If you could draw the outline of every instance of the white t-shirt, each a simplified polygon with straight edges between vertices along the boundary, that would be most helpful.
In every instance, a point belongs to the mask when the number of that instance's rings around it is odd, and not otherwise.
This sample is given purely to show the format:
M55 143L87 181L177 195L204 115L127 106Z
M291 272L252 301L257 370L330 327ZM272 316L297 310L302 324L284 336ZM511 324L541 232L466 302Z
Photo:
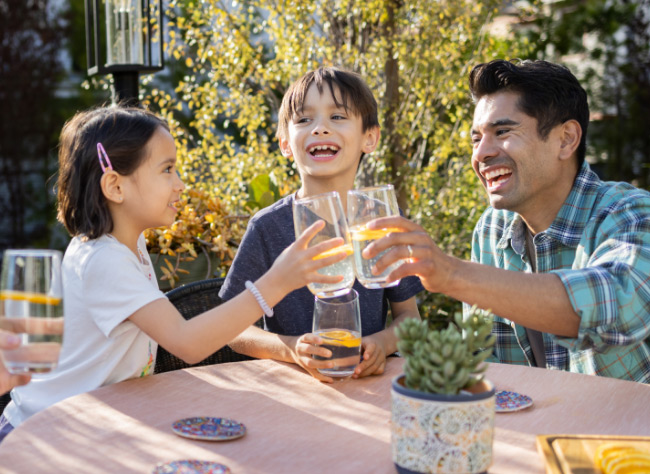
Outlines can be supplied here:
M10 423L15 427L40 410L68 397L127 379L149 375L154 369L157 345L152 339L127 319L137 310L157 299L166 297L159 289L143 236L138 239L139 258L124 245L108 234L97 239L84 242L78 237L73 238L66 251L62 264L64 288L64 335L58 368L49 373L35 376L28 385L16 388L11 392L12 400L3 413Z

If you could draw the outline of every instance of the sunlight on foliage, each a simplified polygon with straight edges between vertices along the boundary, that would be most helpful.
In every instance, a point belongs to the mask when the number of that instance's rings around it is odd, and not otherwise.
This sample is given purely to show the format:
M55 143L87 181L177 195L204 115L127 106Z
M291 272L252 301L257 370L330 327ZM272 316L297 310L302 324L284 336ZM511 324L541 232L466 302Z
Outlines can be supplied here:
M470 167L471 146L468 133L473 111L467 89L467 74L473 65L496 58L516 58L523 49L509 40L491 38L485 28L502 2L466 0L336 0L332 1L296 0L261 1L171 0L167 13L167 49L174 90L154 89L148 100L167 118L178 141L181 173L186 185L220 198L229 208L246 213L246 203L251 201L249 183L259 175L267 176L282 196L297 189L299 182L294 163L281 155L275 137L277 114L283 93L292 81L320 65L336 65L360 72L374 92L379 103L382 139L377 151L363 160L358 185L392 182L398 190L400 204L407 214L423 225L445 251L468 259L472 228L487 203ZM427 315L440 309L453 311L458 305L436 295L426 295L421 311Z

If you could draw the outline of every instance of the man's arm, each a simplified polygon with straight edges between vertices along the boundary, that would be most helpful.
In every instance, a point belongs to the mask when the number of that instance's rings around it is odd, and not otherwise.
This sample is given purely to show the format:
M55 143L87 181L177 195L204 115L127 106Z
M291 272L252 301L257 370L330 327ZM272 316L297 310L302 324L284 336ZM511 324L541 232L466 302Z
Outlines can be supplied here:
M394 280L411 275L418 276L428 291L442 293L469 304L473 304L527 327L560 336L577 337L580 319L574 310L560 278L553 274L529 274L500 269L451 257L440 250L422 227L400 216L378 219L371 224L372 228L399 228L402 232L394 232L370 245L364 252L364 257L370 258L389 248L389 252L378 261L376 266L377 274L397 259L409 259L409 244L412 249L412 258L391 273L389 279Z

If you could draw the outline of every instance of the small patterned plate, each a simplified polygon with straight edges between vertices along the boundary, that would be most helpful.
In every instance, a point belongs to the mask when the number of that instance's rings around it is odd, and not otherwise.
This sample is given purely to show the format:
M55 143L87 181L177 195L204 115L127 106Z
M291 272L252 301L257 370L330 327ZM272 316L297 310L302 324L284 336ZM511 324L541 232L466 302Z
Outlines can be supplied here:
M161 463L157 464L151 474L230 474L231 470L226 466L215 462L190 459L191 460L181 460Z
M246 429L244 425L234 420L224 418L204 417L193 417L175 421L172 425L172 429L177 435L192 439L214 441L220 441L236 439L246 435Z
M532 406L533 402L529 396L509 391L498 391L496 394L496 412L509 412L521 410Z

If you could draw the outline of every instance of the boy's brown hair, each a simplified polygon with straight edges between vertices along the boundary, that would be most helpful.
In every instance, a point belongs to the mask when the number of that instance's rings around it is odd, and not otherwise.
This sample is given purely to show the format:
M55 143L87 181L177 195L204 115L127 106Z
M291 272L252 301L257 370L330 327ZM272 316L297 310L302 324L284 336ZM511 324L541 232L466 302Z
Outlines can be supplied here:
M335 67L321 67L304 75L290 86L284 96L280 107L278 128L276 136L281 139L288 139L288 126L293 116L299 113L303 108L306 96L311 85L315 84L318 90L322 94L326 83L336 105L361 117L364 132L379 125L377 107L377 103L372 92L360 75L353 72Z

